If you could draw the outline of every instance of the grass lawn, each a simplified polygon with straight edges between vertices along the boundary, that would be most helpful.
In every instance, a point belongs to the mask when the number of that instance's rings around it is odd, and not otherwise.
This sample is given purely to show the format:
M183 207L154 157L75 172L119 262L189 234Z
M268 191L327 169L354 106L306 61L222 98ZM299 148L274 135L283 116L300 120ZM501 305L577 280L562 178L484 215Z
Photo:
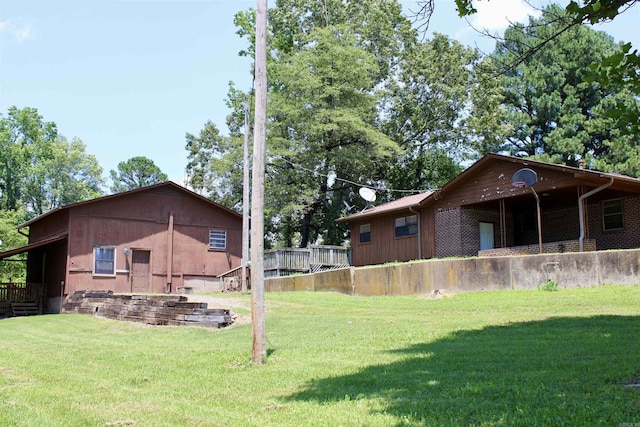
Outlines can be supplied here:
M391 297L355 297L330 293L266 293L268 358L266 366L251 365L251 324L244 321L221 331L195 327L152 327L97 318L87 315L52 315L0 320L0 426L517 426L543 426L640 425L640 387L629 386L640 382L640 287L607 286L598 288L562 290L557 292L525 291L473 292L437 299L417 296ZM250 296L231 295L234 300L250 305ZM234 310L247 319L248 310Z

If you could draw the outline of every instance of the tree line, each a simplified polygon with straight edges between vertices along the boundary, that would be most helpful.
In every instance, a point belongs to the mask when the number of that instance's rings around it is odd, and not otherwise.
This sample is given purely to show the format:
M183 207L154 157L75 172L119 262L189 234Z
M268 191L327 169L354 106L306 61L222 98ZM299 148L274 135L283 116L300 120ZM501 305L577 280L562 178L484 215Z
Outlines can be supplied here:
M46 121L35 108L23 108L11 107L5 115L0 115L0 253L27 244L27 238L16 230L19 225L56 207L98 197L106 194L103 170L94 155L87 153L85 144L78 138L68 139L59 133L55 123ZM150 159L140 156L119 163L116 170L111 170L111 192L120 192L167 180L167 176ZM22 263L10 262L0 262L0 281L19 277L24 273Z
M487 56L440 33L425 40L396 0L278 0L269 11L268 85L269 89L265 212L266 246L306 246L310 243L343 244L349 240L347 227L335 219L362 210L367 203L357 195L361 185L377 190L378 203L442 186L468 164L488 152L498 152L575 166L582 159L589 168L640 176L640 129L639 72L628 44L619 43L605 33L574 22L593 21L636 1L608 2L596 12L596 0L584 3L589 10L551 5L524 24L512 24L496 42L496 49ZM27 243L15 230L16 225L56 207L106 194L102 168L80 139L67 140L52 122L45 121L35 108L12 108L0 118L0 252ZM243 154L245 107L253 92L240 90L231 82L227 98L229 134L224 136L213 122L207 122L198 134L186 133L188 187L240 212L242 204ZM133 157L109 172L112 193L167 180L167 176L147 157ZM247 41L242 55L253 57L255 12L249 9L234 16L238 35ZM472 1L456 0L461 15L473 14Z
M334 220L362 209L366 202L357 196L360 185L378 190L378 201L392 200L411 193L437 188L458 174L466 164L491 151L575 166L583 159L590 168L636 176L640 174L639 130L640 112L637 65L634 77L629 45L616 42L610 35L579 24L613 17L635 1L616 2L587 2L590 9L549 5L525 24L513 24L497 39L496 48L489 56L440 34L424 39L396 0L277 0L269 12L268 82L269 86L265 222L268 245L305 247L308 243L341 244L349 240L347 227ZM242 193L242 156L244 105L253 93L237 89L231 82L227 102L232 112L227 119L230 135L222 135L211 121L197 135L186 134L189 185L227 206L240 209ZM240 54L253 57L255 12L249 9L234 16L238 34L246 40L247 48ZM627 66L620 78L604 78L607 64ZM461 16L475 12L471 0L456 1Z

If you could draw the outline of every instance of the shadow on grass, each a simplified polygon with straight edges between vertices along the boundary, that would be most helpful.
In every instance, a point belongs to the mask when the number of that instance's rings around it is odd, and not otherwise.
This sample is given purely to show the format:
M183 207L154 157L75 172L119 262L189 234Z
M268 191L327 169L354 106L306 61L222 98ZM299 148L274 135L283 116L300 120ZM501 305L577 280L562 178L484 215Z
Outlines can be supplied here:
M403 357L397 362L369 366L354 374L314 380L303 390L288 397L292 400L315 401L321 404L354 399L376 399L385 413L396 416L399 425L612 425L617 426L621 423L640 423L640 392L626 386L640 371L640 317L598 316L585 318L561 318L489 327L479 330L455 332L442 339L397 350Z

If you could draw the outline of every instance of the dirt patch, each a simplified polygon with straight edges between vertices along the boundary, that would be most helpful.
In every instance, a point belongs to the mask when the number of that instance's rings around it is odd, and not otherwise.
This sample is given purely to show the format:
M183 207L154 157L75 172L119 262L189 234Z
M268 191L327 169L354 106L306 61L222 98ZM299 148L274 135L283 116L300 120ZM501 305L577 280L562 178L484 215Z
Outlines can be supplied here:
M440 289L436 289L427 294L422 294L417 297L420 299L441 299L446 297L450 297L454 295L454 293Z

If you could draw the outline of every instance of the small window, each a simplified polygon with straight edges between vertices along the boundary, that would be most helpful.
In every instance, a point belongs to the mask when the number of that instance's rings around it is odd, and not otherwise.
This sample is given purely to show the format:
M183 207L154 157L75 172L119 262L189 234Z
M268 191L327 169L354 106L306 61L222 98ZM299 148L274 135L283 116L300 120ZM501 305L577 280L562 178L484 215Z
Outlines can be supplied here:
M606 230L622 229L624 227L623 218L623 204L621 199L616 199L614 200L603 201L602 207L603 221L603 229Z
M93 275L115 275L115 247L111 246L99 246L94 248L94 268Z
M418 233L417 215L413 215L409 216L403 217L395 219L395 236L400 237L414 235Z
M209 230L209 249L222 250L226 249L226 231L214 230Z
M360 243L366 243L371 242L371 237L370 224L364 224L360 226Z

